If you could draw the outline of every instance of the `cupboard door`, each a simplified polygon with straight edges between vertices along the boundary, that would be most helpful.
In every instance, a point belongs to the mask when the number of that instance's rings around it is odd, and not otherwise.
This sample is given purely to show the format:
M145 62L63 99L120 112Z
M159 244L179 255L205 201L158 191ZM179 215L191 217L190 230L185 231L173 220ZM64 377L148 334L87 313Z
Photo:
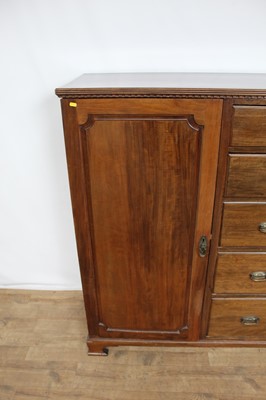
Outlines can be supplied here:
M131 101L125 111L125 103L114 101L83 101L77 102L77 114L80 152L79 179L85 193L89 233L84 229L85 238L80 236L80 216L75 220L80 259L84 261L84 246L89 238L90 258L87 266L81 268L84 292L88 292L86 273L93 269L93 279L88 284L96 294L94 300L97 304L97 312L89 303L90 313L95 314L94 322L97 326L96 335L103 337L172 338L196 340L198 332L204 285L207 257L199 257L199 240L203 234L209 241L217 164L221 101L182 101L169 103L170 107L165 108L165 101L159 102L155 100L140 104ZM83 205L76 201L72 191L73 208ZM71 159L69 163L70 175L72 170ZM96 327L89 324L90 331Z

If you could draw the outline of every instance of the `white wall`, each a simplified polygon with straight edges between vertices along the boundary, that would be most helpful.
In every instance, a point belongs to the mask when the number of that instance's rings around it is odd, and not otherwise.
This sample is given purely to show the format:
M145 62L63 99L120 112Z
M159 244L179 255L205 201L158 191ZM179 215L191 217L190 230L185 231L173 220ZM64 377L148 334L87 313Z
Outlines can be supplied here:
M54 94L54 88L62 85L84 72L161 71L266 72L266 2L262 0L224 0L219 2L211 0L136 0L132 1L120 0L0 0L0 58L1 78L0 112L1 120L0 172L1 176L0 197L0 286L5 287L71 289L80 288L80 282L68 186L59 100Z

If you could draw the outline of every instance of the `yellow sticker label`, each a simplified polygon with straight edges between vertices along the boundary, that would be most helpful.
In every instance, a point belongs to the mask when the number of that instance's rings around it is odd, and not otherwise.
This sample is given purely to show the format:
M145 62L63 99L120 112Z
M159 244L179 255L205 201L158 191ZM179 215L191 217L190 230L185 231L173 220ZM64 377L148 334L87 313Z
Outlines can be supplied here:
M69 106L72 107L77 107L77 103L75 102L69 102Z

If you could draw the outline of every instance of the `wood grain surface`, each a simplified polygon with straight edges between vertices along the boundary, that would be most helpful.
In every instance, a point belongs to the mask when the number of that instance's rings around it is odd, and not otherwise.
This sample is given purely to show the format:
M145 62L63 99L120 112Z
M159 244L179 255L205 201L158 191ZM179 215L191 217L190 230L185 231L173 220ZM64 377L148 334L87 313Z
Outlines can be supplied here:
M226 190L226 196L231 197L237 197L241 198L246 197L253 197L261 198L266 197L266 155L256 154L258 155L243 155L237 154L235 155L229 155L229 169L227 185Z
M221 246L266 246L266 234L259 231L259 224L266 221L266 203L240 203L226 202L224 205L224 209L221 239Z
M198 339L207 262L207 258L200 257L198 251L199 238L203 235L210 238L215 187L222 105L221 100L127 99L108 99L102 100L80 99L76 100L77 107L70 107L68 100L63 99L62 103L67 156L73 209L90 335L89 347L99 352L99 342L91 343L98 337L105 338L187 339L194 341Z
M89 178L85 181L90 182L90 191L94 232L93 237L94 252L97 265L98 297L100 302L103 336L106 329L120 332L132 337L135 331L149 331L145 335L151 337L164 331L172 331L171 335L187 337L190 268L194 238L196 204L198 185L200 142L200 127L196 125L192 126L186 118L163 117L119 116L98 119L86 130Z
M169 348L125 347L111 348L108 357L87 357L86 352L86 326L82 292L72 292L30 291L20 290L0 290L0 400L7 400L163 400L264 400L266 389L265 375L266 371L266 349L258 348Z
M201 338L206 336L210 312L212 294L214 285L215 272L217 256L217 250L219 245L220 235L223 213L223 207L224 189L226 184L227 172L228 147L231 139L231 128L233 109L233 100L224 100L221 130L221 138L219 150L219 155L217 175L217 179L215 197L212 232L212 240L209 257L207 279L205 289L205 295L204 304L202 312L202 317Z
M234 107L234 112L232 134L232 146L266 146L266 106L236 105Z
M252 295L259 294L266 295L266 281L254 281L250 279L250 273L258 271L266 271L266 253L257 253L219 253L218 256L215 280L214 292L217 294L248 294Z
M213 299L211 310L211 313L209 325L208 337L213 338L220 338L246 340L248 339L261 340L265 340L266 336L266 298L256 299L257 298L239 299L218 299ZM258 324L254 325L244 325L240 322L242 317L247 317L250 316L254 316L260 319Z

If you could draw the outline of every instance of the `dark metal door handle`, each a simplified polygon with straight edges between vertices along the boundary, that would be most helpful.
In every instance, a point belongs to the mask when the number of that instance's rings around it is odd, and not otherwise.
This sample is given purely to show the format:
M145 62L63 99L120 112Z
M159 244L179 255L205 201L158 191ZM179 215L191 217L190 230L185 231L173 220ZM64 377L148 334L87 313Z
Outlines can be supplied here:
M208 245L208 240L206 236L205 235L201 236L201 237L199 241L199 253L200 257L205 257L207 253Z

